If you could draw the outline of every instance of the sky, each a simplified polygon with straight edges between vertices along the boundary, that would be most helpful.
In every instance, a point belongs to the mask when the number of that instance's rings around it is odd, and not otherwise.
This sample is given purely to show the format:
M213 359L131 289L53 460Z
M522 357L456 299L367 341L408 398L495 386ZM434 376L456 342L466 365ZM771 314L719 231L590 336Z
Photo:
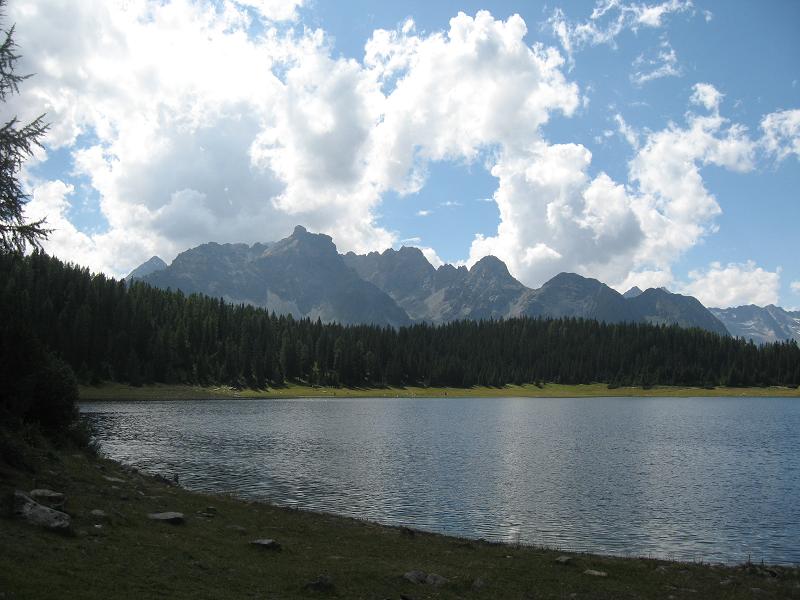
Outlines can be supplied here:
M25 210L29 218L45 217L53 232L44 245L52 255L119 277L155 254L169 262L181 251L208 241L256 243L282 239L298 224L331 235L340 252L418 246L435 266L444 262L471 265L487 254L499 257L522 283L535 288L563 270L599 279L619 290L663 286L721 308L745 304L800 306L800 1L741 2L692 0L506 1L174 0L9 0L2 28L13 24L21 55L17 72L34 74L0 110L25 121L45 112L52 129L22 175L32 198Z

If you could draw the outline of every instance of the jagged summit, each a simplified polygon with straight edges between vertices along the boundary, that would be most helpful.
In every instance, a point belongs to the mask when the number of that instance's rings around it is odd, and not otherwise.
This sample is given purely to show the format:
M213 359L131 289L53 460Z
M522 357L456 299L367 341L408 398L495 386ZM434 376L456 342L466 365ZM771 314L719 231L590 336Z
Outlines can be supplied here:
M622 296L627 299L631 299L636 297L642 294L643 292L638 286L634 286L626 291Z
M131 274L156 286L180 289L187 293L197 292L264 307L279 313L345 323L369 323L401 325L417 322L443 323L459 319L496 319L520 316L549 317L579 317L611 322L639 322L670 323L700 327L725 334L725 326L695 299L654 289L644 291L633 288L623 296L600 281L573 273L560 273L537 289L530 289L514 278L503 261L494 256L484 256L470 268L446 264L434 269L419 248L408 246L360 255L353 252L340 255L330 235L313 233L299 224L289 236L274 243L244 244L206 243L183 252L168 266L155 257L140 267L152 269L147 275Z
M142 278L151 273L159 271L167 268L167 263L157 256L154 256L149 259L130 272L125 278L126 281L131 281L135 279Z

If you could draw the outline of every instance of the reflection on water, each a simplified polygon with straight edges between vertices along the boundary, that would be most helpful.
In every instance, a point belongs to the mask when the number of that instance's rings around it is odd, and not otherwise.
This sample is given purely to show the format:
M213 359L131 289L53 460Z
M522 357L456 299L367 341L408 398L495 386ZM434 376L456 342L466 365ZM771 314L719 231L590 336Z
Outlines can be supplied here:
M695 560L800 562L800 456L800 401L758 398L428 399L390 399L247 400L87 403L80 410L95 424L104 454L152 473L177 474L185 487L210 492L230 492L246 497L463 536L618 554L653 555Z

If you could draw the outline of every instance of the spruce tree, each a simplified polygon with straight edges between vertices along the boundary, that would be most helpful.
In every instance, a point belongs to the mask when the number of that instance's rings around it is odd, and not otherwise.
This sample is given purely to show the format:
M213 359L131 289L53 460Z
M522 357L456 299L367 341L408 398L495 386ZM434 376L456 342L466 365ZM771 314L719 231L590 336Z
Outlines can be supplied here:
M27 246L39 247L41 240L45 239L50 231L44 227L44 219L36 221L27 221L24 214L24 207L30 198L25 192L19 177L23 164L30 157L37 146L41 147L41 140L48 128L43 115L26 124L21 124L15 115L5 120L0 128L0 252L23 252ZM0 35L5 35L0 50L0 103L5 104L10 96L19 92L19 84L30 76L15 73L16 62L20 58L14 38L14 25L9 29L0 29ZM5 0L0 0L0 19L4 18Z

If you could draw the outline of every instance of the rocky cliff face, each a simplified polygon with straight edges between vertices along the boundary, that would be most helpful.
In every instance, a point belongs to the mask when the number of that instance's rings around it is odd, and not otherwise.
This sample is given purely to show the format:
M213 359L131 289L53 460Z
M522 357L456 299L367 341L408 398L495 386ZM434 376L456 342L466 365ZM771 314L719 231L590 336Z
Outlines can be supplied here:
M237 303L245 303L263 307L278 313L349 324L364 323L398 326L411 323L409 317L387 294L363 279L347 266L329 236L311 233L298 226L291 236L273 244L257 244L250 246L243 244L204 244L180 254L169 267L141 279L159 287L180 289L187 293L197 292L219 297Z

